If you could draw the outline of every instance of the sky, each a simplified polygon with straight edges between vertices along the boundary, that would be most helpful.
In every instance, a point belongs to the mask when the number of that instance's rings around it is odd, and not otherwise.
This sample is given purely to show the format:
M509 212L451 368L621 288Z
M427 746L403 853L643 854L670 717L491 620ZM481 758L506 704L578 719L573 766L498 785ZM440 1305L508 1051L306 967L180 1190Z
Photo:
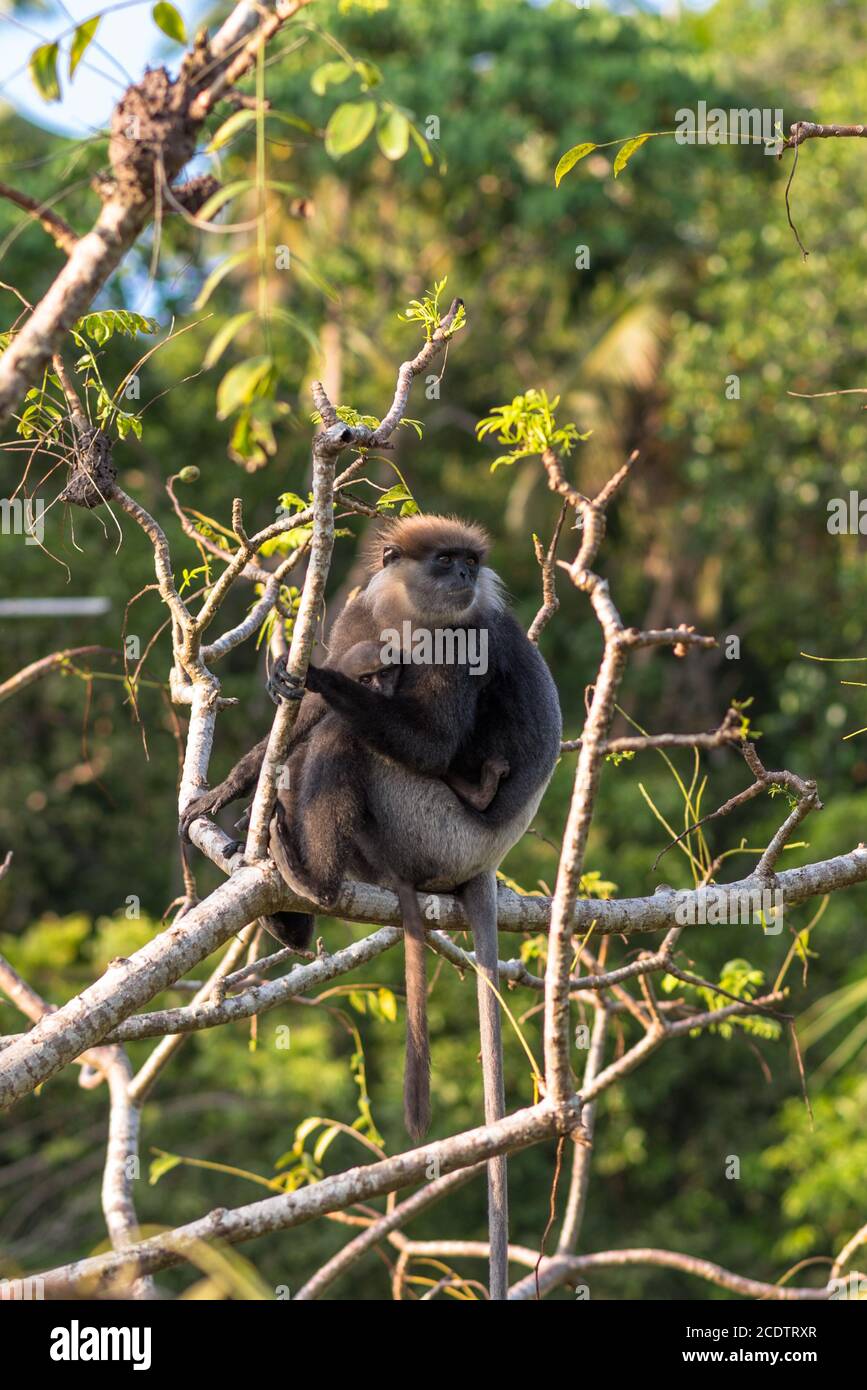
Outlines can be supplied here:
M171 68L184 51L160 32L150 16L154 0L124 0L110 13L104 15L94 39L71 83L66 75L69 62L60 62L62 101L48 104L40 97L26 68L31 53L42 41L50 41L111 4L99 0L64 0L63 6L29 10L0 18L0 99L40 125L64 134L85 135L106 127L113 105L129 82L140 77L146 65L163 62ZM174 0L191 37L207 7L199 0Z
M41 43L73 29L74 25L109 7L110 0L65 0L60 4L0 16L0 102L5 101L31 120L56 132L77 136L91 134L106 127L112 107L131 80L139 78L147 64L165 63L170 69L184 51L160 32L151 18L153 0L120 0L101 21L98 32L71 84L66 74L68 63L61 62L62 101L46 104L37 92L26 67L31 53ZM203 17L217 7L206 0L173 0L184 20L190 38ZM633 7L672 12L678 8L678 0L648 0ZM691 0L689 8L705 8L710 0ZM612 8L623 9L629 7L612 0ZM68 51L69 37L64 42Z

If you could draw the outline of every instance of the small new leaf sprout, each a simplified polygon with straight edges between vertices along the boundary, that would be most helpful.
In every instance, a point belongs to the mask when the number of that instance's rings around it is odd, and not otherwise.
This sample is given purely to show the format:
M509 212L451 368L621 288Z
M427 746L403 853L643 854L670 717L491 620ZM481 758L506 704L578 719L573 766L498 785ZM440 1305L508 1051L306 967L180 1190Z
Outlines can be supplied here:
M73 334L85 334L102 347L115 333L133 338L140 334L154 335L159 327L157 320L126 310L108 309L97 312L92 312L79 319L72 327Z
M351 427L363 425L372 430L377 429L381 422L378 418L372 415L363 415L350 406L343 405L336 408L336 414L341 421ZM423 435L423 427L420 421L404 416L399 422L399 427L407 426L413 429L421 439ZM317 425L323 425L323 420L321 414L317 409L311 413L311 422Z
M780 795L784 796L791 811L799 805L798 797L788 788L776 783L772 783L768 788L768 793L772 798Z
M376 510L384 512L390 511L400 502L400 515L404 516L418 514L419 508L405 482L401 481L382 493L376 502Z
M476 431L479 441L494 433L498 443L512 446L509 451L497 457L490 466L493 472L501 465L511 465L523 458L541 454L550 448L563 457L568 455L576 442L588 440L591 432L581 433L572 422L558 428L554 414L560 402L559 394L550 401L545 390L531 388L525 394L517 396L507 405L492 408L491 414L477 422Z
M581 876L579 887L579 897L596 898L603 900L608 900L613 897L617 890L618 886L615 882L602 879L600 871L588 871Z
M312 503L312 494L308 494L307 501L295 492L288 491L279 495L276 510L276 515L291 514L303 510Z
M260 627L256 641L257 650L270 641L276 625L281 624L284 637L288 643L291 639L295 620L300 603L300 591L297 587L283 584L280 588L277 603L270 611ZM250 606L251 610L264 593L264 585L258 584L253 587L256 597Z
M351 427L366 426L372 430L376 429L381 421L373 415L363 415L351 406L341 405L336 408L336 415L343 423ZM311 413L311 419L313 423L319 425L324 423L320 412L316 410Z
M192 586L193 582L200 577L204 577L206 585L210 583L210 563L206 560L204 564L193 569L187 569L185 566L182 571L182 582L178 587L178 591L181 595Z
M406 323L415 322L422 324L428 342L441 323L440 303L441 295L447 283L446 276L429 290L423 300L411 300L406 310L398 313L399 320ZM452 323L446 331L446 336L450 338L466 325L466 315L464 306L460 305Z
M666 993L680 992L693 993L710 1012L731 1005L731 995L745 1002L750 1002L761 989L765 980L764 973L741 957L726 962L722 969L718 984L723 993L679 979L666 973L659 982ZM754 1013L732 1016L710 1026L709 1031L729 1040L734 1036L737 1029L767 1040L779 1039L782 1030L779 1022L765 1014ZM690 1036L698 1036L701 1030L695 1030Z
M180 482L187 484L195 483L200 478L200 471L198 467L194 465L187 465L180 470L178 474L178 478Z

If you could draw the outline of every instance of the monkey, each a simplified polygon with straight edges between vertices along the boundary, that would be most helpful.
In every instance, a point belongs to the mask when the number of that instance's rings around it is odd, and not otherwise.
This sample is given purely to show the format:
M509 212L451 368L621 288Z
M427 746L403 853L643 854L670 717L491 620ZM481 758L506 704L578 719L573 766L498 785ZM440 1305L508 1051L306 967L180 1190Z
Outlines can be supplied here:
M302 739L330 712L337 714L366 757L366 807L380 845L387 845L388 863L376 863L368 837L360 833L350 850L345 873L393 886L397 882L425 892L455 892L463 903L473 933L477 965L486 1123L501 1119L505 1109L497 986L496 868L530 824L559 757L561 718L556 688L545 661L509 609L501 581L487 565L488 539L482 528L447 517L417 515L388 521L373 541L369 582L342 610L331 633L329 658L323 666L309 667L303 687L289 675L281 658L271 676L274 694L301 700ZM407 661L391 696L353 679L339 668L342 657L359 642L380 642L408 622L414 637L445 630L486 651L487 660L472 667L467 660ZM505 1297L507 1222L504 1158L489 1161L492 1298ZM265 740L234 768L225 782L186 809L186 826L253 787L267 746ZM485 765L495 759L509 764L488 805L481 810L462 800L445 780L449 774L481 784ZM405 1096L415 1138L423 1131L427 1079L422 1073L424 1058L408 1056ZM412 988L413 999L425 999L424 954L413 950L407 969L422 969ZM405 918L407 941L413 943L420 923ZM302 824L308 807L302 794L296 801L296 816ZM399 891L401 908L415 900L415 892Z
M312 734L296 748L288 764L285 785L279 789L270 839L271 855L288 886L302 891L327 910L333 906L344 877L350 842L360 843L365 815L363 766L357 750L349 746L351 735L333 713L319 721ZM384 663L380 643L362 640L349 649L338 662L337 669L349 678L390 698L394 695L402 669L398 662ZM462 801L480 811L487 809L510 765L502 758L492 757L483 763L478 783L448 772L443 779ZM281 943L302 949L309 946L314 925L311 913L279 913L262 919L264 925ZM387 863L387 847L375 843L369 826L365 834L369 857ZM290 798L296 787L305 804L304 816L296 816ZM243 832L249 827L249 807L234 828ZM238 839L225 848L229 858L244 847ZM409 885L399 885L400 893Z

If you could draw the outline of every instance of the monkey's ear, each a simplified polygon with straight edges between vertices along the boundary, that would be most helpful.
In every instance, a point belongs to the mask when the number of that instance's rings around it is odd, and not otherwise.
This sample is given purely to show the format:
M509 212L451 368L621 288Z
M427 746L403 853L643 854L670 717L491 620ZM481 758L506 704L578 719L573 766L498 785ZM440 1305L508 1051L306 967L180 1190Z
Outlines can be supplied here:
M401 552L398 546L392 545L387 545L383 547L382 560L383 567L385 567L401 558Z

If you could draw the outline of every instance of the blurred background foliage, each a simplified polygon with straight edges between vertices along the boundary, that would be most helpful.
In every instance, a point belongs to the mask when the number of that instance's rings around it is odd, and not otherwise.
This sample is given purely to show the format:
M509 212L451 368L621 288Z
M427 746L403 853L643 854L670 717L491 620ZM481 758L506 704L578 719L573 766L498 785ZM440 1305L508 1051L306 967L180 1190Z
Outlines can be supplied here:
M272 48L261 77L273 110L310 126L266 122L264 191L254 124L232 132L218 151L222 182L251 181L227 209L233 224L265 211L264 235L205 234L172 216L141 241L95 307L127 307L185 331L140 368L143 434L116 447L122 484L166 525L178 574L200 561L171 514L163 482L187 463L200 466L200 480L178 490L183 503L229 525L232 496L243 494L247 529L268 523L281 492L307 492L311 379L322 376L335 399L380 415L419 332L396 313L442 276L468 303L468 327L451 347L439 399L412 398L425 434L401 431L394 459L422 509L455 511L485 521L520 618L529 624L540 598L531 534L549 537L557 509L536 459L490 472L495 443L475 441L475 421L529 386L560 395L559 417L593 433L571 456L570 472L589 492L638 447L643 459L612 517L601 564L627 621L643 626L685 622L740 640L740 656L638 654L623 692L624 711L651 731L713 728L732 699L747 700L765 763L817 777L826 803L786 865L846 852L862 835L866 764L863 691L840 683L864 668L811 662L801 654L855 659L867 654L867 570L862 537L827 534L827 503L861 484L867 429L859 396L795 396L867 385L867 230L863 146L856 140L805 145L792 191L793 214L810 255L804 263L785 218L784 183L790 169L753 146L689 146L653 139L614 182L611 150L594 152L555 189L552 168L568 146L672 128L679 107L783 107L786 119L853 120L867 103L867 18L856 0L827 0L820 24L809 0L723 0L704 12L664 17L514 0L392 0L390 7L318 4ZM713 1259L740 1272L772 1280L796 1260L833 1255L864 1218L864 889L836 896L809 935L809 960L788 973L793 1014L805 1015L811 1126L788 1045L746 1035L679 1040L602 1100L583 1249L657 1244ZM165 689L169 647L163 635L150 654L134 720L117 661L95 657L33 686L2 707L0 847L16 856L0 892L1 949L53 1003L70 997L110 960L149 939L181 885L175 827L177 747ZM188 1041L144 1108L143 1155L157 1149L274 1176L306 1116L356 1119L355 1037L333 1014L298 1003L263 1017L255 1045L243 1025L206 1032ZM8 1274L75 1258L104 1239L98 1200L106 1101L68 1070L18 1108L0 1133L0 1241ZM3 620L1 679L55 648L95 643L119 650L126 603L152 580L152 554L140 533L97 514L68 516L59 505L46 516L46 553L0 535L3 596L90 594L111 600L106 618ZM677 850L651 871L666 836L639 789L681 829L684 803L663 760L647 754L606 770L587 865L629 895L692 882ZM83 231L98 207L88 179L106 164L105 139L71 142L6 111L2 115L3 178L42 198L69 186L57 208ZM435 1135L475 1122L480 1096L471 982L431 962ZM393 1152L400 1148L401 1027L387 1004L344 992L327 1000L360 1032L375 1122ZM584 598L560 583L561 610L541 641L560 688L567 735L579 734L584 687L595 671L600 639ZM173 1224L262 1195L245 1177L180 1166L136 1192L142 1222ZM688 932L683 955L714 980L732 957L744 957L771 982L819 903L792 910L779 937L748 927ZM213 768L218 778L268 725L262 654L247 644L222 664L224 691L240 701L221 716ZM564 757L532 833L509 856L504 870L529 890L552 886L574 764ZM324 1221L244 1249L268 1287L297 1285L351 1233ZM0 202L1 278L35 300L62 263L40 229ZM429 163L398 120L336 159L319 137L339 104L369 99L431 131ZM540 1147L513 1160L513 1239L537 1245L546 1222L554 1152ZM729 877L746 871L780 819L770 800L709 829L712 853L747 846L725 865ZM671 1270L600 1272L593 1297L725 1297ZM484 1191L475 1183L415 1224L419 1236L481 1236ZM260 391L222 420L217 389L229 369L264 353L272 360ZM747 785L747 772L733 751L705 757L705 810ZM111 391L153 339L110 341L98 359ZM370 1255L333 1296L387 1297L387 1267ZM506 1051L511 1105L532 1099L526 1057L511 1033ZM126 629L146 644L163 619L152 592L131 607ZM357 577L355 542L342 540L335 562L330 612ZM340 1134L321 1159L321 1172L365 1159L357 1144ZM401 959L390 954L364 982L399 991ZM250 310L215 367L202 369L217 332ZM337 85L314 73L348 55L362 64ZM333 948L361 929L326 920L320 932ZM16 485L24 456L3 454L4 495ZM198 309L211 272L246 250ZM529 1044L541 1055L539 1012L524 1024ZM61 489L62 466L37 491L49 500ZM185 1269L160 1281L177 1292L193 1281ZM197 862L200 892L217 882L215 871ZM14 1009L0 1002L3 1030L21 1027ZM740 1181L725 1178L728 1155L741 1158ZM37 455L30 483L57 461ZM225 617L239 616L249 594L234 596ZM19 309L4 291L4 329ZM518 1015L537 1000L511 996Z

